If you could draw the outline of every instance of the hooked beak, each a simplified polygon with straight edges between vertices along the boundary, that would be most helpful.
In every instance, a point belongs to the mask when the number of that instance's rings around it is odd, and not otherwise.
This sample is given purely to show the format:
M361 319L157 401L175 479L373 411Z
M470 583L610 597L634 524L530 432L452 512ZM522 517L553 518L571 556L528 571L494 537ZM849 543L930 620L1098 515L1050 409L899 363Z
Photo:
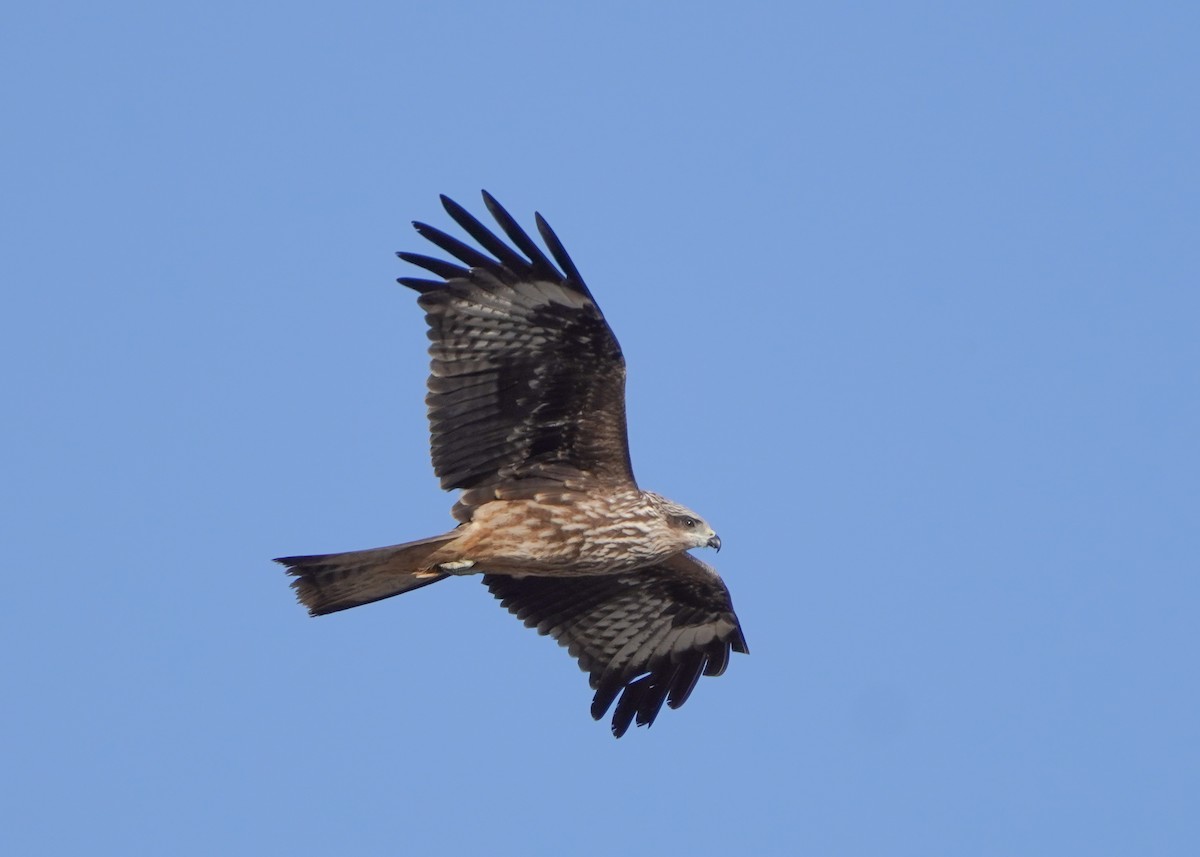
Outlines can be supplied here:
M707 542L707 546L713 548L718 552L720 551L722 542L718 535L714 534Z

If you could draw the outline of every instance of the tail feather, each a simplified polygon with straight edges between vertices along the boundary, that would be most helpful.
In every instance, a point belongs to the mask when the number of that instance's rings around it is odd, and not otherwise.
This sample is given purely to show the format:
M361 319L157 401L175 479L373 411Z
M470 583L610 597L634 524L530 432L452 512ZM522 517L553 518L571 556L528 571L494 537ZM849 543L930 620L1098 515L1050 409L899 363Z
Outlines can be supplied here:
M299 600L314 616L336 612L380 600L437 582L448 575L434 570L429 562L431 556L456 536L452 533L400 545L336 554L276 558L275 561L287 566L287 573L296 577L292 584Z

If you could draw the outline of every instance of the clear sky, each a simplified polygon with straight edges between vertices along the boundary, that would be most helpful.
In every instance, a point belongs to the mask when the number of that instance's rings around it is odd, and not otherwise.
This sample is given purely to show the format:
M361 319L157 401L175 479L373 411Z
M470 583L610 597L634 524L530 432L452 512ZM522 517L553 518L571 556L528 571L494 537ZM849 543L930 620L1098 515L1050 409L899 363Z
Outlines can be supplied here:
M1200 634L1200 110L1200 14L1193 3L614 3L392 3L23 3L6 10L0 32L3 266L3 576L0 851L6 854L210 854L1183 855L1200 850ZM718 558L751 646L720 679L703 679L688 704L618 741L589 717L587 679L554 643L525 629L468 578L320 620L305 617L271 556L372 547L440 533L453 522L429 467L424 323L394 250L426 251L409 220L449 227L438 192L480 211L479 188L488 188L526 225L540 209L563 238L618 333L628 361L631 448L640 483L701 511L725 541Z

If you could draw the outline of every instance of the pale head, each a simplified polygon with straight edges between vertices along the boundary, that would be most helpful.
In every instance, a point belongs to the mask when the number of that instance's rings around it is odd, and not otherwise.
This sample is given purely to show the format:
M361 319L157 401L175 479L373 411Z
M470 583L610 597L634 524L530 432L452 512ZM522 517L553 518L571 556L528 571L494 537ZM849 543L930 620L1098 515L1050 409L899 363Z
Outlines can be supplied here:
M721 540L714 530L695 512L680 504L652 492L644 492L646 497L661 514L673 540L677 540L683 550L699 547L711 547L719 551L721 546Z

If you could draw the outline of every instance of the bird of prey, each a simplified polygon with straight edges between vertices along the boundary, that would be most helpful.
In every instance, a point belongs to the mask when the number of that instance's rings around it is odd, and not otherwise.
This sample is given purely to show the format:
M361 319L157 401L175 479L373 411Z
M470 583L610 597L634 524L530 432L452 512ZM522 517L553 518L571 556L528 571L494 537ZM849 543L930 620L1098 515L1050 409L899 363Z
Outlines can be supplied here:
M596 690L590 713L599 721L616 700L611 732L620 738L632 723L650 726L664 703L675 709L685 702L701 675L722 675L732 652L749 652L726 586L712 568L687 552L693 548L722 546L717 534L696 512L637 487L628 450L624 396L626 369L620 346L571 258L540 213L534 218L552 260L486 190L482 198L511 246L449 197L440 197L446 212L486 253L424 223L414 222L415 231L457 262L402 251L398 257L433 274L436 279L402 277L398 282L415 290L429 326L431 365L427 396L433 467L444 489L462 491L451 512L459 525L443 535L389 547L343 553L282 558L299 599L312 615L328 614L391 597L453 576L480 574L489 591L516 617L567 647Z

